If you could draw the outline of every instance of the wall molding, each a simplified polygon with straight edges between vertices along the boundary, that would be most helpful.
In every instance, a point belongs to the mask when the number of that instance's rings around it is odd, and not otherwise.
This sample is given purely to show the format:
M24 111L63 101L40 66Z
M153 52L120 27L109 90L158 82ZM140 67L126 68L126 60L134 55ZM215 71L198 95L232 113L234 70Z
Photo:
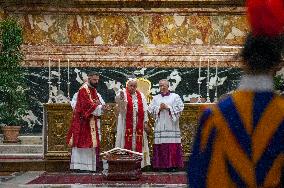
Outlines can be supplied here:
M85 7L114 8L112 7L119 8L133 8L137 7L146 8L174 8L197 7L205 7L224 6L228 6L226 7L232 6L236 7L237 6L245 6L245 0L67 0L69 1L63 0L27 0L23 1L13 0L0 0L0 4L1 4L5 7L12 5L20 6L29 5L43 6L64 7L70 7L74 6L79 7Z
M58 59L61 59L61 66L67 67L67 59L70 59L70 67L166 67L199 67L199 61L203 62L201 66L207 67L207 60L216 62L218 58L220 68L221 67L239 67L241 63L238 57L241 47L239 46L228 46L206 45L145 45L125 46L83 45L54 45L50 46L36 45L24 45L23 49L25 56L25 60L22 66L31 67L47 67L49 58L52 60L51 66L58 66Z
M21 1L13 0L0 0L0 4L4 11L6 12L18 14L26 12L30 14L41 14L44 12L51 14L87 14L102 13L100 14L109 13L147 13L167 13L171 14L176 13L189 13L206 14L210 13L217 14L245 14L244 0L118 0L71 0L67 1L61 0L36 0L38 1L30 0Z

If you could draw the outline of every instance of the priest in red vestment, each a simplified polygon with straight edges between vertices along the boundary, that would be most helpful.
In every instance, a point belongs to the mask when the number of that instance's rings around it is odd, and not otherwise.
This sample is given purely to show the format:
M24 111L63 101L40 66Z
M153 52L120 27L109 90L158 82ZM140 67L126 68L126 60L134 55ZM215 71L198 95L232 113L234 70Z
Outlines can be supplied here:
M72 147L70 169L78 170L91 171L96 171L99 160L100 134L100 117L104 111L107 107L104 101L101 96L96 89L99 79L99 75L93 72L88 74L88 81L81 86L79 90L75 96L76 98L72 100L74 105L73 114L71 125L67 135L67 144Z

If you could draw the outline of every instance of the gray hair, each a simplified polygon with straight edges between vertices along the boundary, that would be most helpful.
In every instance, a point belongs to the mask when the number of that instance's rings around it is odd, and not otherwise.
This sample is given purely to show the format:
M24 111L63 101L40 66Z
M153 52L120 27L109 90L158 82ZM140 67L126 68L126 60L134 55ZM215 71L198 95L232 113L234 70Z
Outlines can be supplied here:
M169 86L169 81L166 79L162 79L158 82L160 83L161 82L166 82L167 86Z
M135 82L137 85L137 79L135 78L131 78L127 80L127 85L132 82Z

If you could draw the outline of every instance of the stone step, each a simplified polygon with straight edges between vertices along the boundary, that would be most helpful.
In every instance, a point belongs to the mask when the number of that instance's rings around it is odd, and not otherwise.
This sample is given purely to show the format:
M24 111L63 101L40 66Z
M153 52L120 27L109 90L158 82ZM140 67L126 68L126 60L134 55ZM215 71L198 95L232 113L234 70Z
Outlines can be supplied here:
M0 144L0 154L42 154L43 152L43 145L33 145L15 144L8 144L4 143L6 144Z
M70 161L68 160L55 160L35 159L0 159L0 172L15 172L34 171L39 171L58 172L65 172L70 170ZM0 188L1 186L1 182L0 184Z
M19 153L17 154L0 154L0 161L3 162L11 162L17 160L36 160L41 159L41 161L44 157L43 154L31 154L23 153Z
M43 144L43 140L41 135L20 135L19 138L20 142L21 140L20 144L33 145L39 145ZM3 143L3 134L0 134L0 143Z
M26 144L31 145L35 144L33 145L42 145L43 143L43 141L42 136L19 136L20 141L21 139L21 144Z

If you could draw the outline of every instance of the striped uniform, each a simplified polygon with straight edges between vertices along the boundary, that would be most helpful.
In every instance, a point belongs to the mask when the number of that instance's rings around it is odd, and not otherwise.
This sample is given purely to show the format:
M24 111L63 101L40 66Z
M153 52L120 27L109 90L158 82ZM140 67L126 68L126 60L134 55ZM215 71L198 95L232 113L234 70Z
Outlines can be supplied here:
M193 152L189 160L188 176L189 180L189 187L215 187L219 188L236 187L280 187L281 170L283 169L284 159L284 99L272 92L237 91L221 101L215 106L210 109L205 110L200 120L200 124L196 139L193 146Z

